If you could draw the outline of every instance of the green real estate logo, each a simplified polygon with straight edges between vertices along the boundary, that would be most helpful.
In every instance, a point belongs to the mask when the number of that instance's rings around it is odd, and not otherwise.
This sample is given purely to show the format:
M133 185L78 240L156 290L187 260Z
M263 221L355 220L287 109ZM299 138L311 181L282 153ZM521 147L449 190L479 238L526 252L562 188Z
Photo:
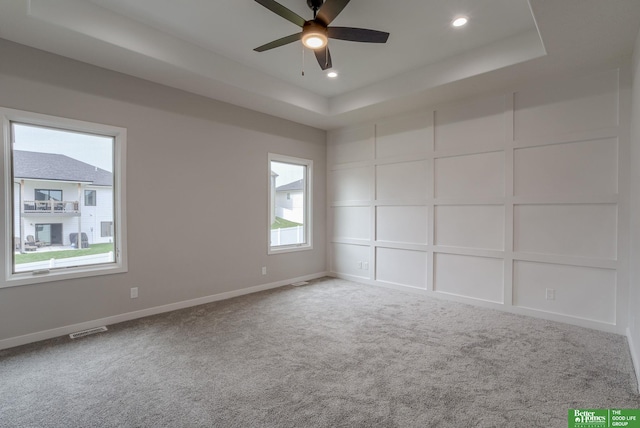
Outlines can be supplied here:
M570 409L568 412L568 428L610 428L615 427L640 428L640 409Z

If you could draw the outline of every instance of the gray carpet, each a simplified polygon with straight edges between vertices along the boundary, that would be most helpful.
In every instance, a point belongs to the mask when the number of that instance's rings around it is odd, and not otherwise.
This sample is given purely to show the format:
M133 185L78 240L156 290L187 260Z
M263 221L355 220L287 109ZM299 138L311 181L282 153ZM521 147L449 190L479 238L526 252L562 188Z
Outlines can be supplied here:
M110 326L108 332L75 340L60 338L0 352L0 427L474 427L566 427L568 408L640 408L640 400L625 337L387 289L327 278L302 287L287 287Z

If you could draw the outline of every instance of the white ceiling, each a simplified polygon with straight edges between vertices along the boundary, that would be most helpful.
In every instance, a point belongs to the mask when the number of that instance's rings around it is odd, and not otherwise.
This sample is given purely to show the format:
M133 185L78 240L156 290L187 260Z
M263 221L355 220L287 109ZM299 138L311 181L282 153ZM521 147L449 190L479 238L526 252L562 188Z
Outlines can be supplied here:
M1 0L0 5L0 37L93 64L320 128L327 129L479 92L533 78L542 78L550 73L618 63L631 53L640 23L640 0L405 0L398 2L383 0L352 0L331 25L368 28L390 32L388 44L371 44L329 40L334 68L339 74L338 79L328 79L319 67L311 51L305 52L303 77L303 50L299 42L260 53L252 50L259 45L299 31L299 27L274 14L253 0ZM307 20L313 16L304 0L279 0L284 5ZM455 29L449 23L457 15L466 15L471 19L466 27Z

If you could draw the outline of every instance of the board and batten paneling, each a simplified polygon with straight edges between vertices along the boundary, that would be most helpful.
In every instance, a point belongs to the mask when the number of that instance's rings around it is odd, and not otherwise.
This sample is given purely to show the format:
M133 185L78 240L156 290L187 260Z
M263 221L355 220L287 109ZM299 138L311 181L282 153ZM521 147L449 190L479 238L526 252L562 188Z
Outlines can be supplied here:
M377 200L426 200L428 180L428 170L426 161L414 161L410 162L406 162L376 165L376 180L375 187Z
M434 289L440 292L498 303L503 303L504 269L504 260L501 259L442 253L435 254L434 268L435 274Z
M343 238L367 240L370 239L370 221L369 208L360 206L343 206L334 208L334 224L335 222L334 236Z
M376 237L377 241L384 242L406 243L427 245L428 235L428 211L426 206L378 206L376 209Z
M504 152L489 152L491 153L470 154L462 156L435 158L435 194L437 198L453 198L466 199L488 197L504 197Z
M514 99L514 135L516 140L552 139L566 134L587 132L617 127L619 122L618 110L619 104L619 87L618 70L611 70L593 74L556 81L552 81L539 85L533 85L516 92Z
M461 247L484 249L504 250L504 205L437 205L435 209L435 245Z
M377 247L376 252L376 278L378 281L418 288L426 288L427 264L427 254L422 251L407 250L394 248Z
M514 191L516 196L550 196L555 195L567 197L573 197L577 195L596 196L613 195L617 194L618 160L617 139L611 138L523 148L514 150Z
M504 147L504 138L506 98L503 94L493 96L487 97L441 107L434 110L434 118L435 150L439 152L453 151L473 153Z
M551 79L511 91L460 101L329 133L329 208L332 273L376 284L405 288L489 307L621 333L626 320L624 311L617 308L627 291L620 281L626 274L625 222L628 197L620 183L625 176L624 157L628 150L628 134L621 126L621 115L630 111L621 94L620 71L616 69L567 78ZM359 268L366 259L368 270Z
M526 252L606 259L612 260L616 259L617 243L616 229L617 225L617 206L612 204L538 204L536 205L515 205L514 210L514 250Z
M514 301L516 305L541 311L567 314L574 317L610 324L615 324L616 308L616 270L555 264L520 261L516 261L514 267L514 282L515 286ZM546 288L555 290L556 300L545 300Z

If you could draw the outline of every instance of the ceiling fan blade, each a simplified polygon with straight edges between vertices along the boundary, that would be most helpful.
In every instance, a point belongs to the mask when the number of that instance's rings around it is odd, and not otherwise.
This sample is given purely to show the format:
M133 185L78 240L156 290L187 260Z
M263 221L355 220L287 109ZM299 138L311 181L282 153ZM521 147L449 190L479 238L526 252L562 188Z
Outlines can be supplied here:
M323 71L332 67L331 56L328 47L325 47L327 48L315 50L314 52L320 66Z
M378 43L386 43L390 33L375 30L346 27L329 27L327 30L327 34L329 38L351 41L357 42Z
M273 0L254 0L260 4L274 13L295 24L299 26L299 27L303 27L306 21L301 17L287 8Z
M351 0L326 0L317 12L316 19L322 21L325 25L329 25L345 7L349 2Z
M261 52L275 48L300 40L302 33L297 33L273 41L264 45L258 47L254 49L254 51Z

